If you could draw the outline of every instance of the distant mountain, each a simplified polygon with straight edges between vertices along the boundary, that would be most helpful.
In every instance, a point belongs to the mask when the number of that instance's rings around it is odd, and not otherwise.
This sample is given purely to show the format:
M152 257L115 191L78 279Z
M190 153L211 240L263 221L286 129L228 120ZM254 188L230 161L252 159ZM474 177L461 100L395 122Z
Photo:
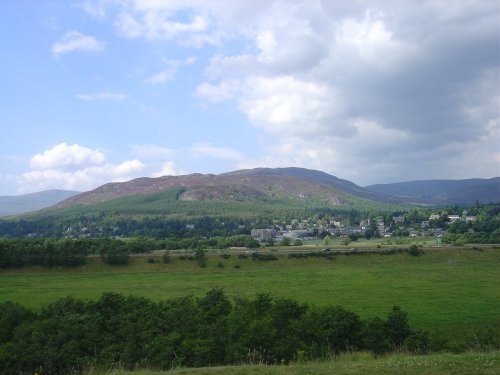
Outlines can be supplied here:
M56 204L68 198L80 193L81 192L62 190L49 190L40 192L16 196L0 196L0 217L5 216L21 214L45 208Z
M500 177L496 177L489 179L440 180L424 180L384 184L379 184L367 186L365 188L375 192L394 196L417 203L431 204L436 205L462 204L466 205L478 202L483 203L495 203L500 202Z

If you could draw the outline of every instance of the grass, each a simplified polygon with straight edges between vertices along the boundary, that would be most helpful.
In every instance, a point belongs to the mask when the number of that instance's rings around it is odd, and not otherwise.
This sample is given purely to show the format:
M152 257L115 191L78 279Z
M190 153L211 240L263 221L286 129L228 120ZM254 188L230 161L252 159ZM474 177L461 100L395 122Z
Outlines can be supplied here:
M398 305L409 314L411 325L416 328L424 328L448 339L461 338L479 329L494 328L498 333L500 325L500 290L499 286L500 252L494 248L480 251L456 248L450 249L428 250L422 257L414 257L407 254L386 255L338 256L332 261L322 258L288 259L286 255L275 252L278 261L259 262L232 255L228 260L217 256L209 256L207 268L200 268L196 261L175 259L169 264L162 264L159 256L156 263L148 263L148 257L132 257L128 266L111 266L103 264L99 258L90 258L85 266L74 269L63 268L45 269L40 267L5 270L0 272L0 302L8 300L16 301L28 307L37 309L58 298L70 295L78 298L96 299L104 292L110 291L147 297L155 301L188 295L201 296L213 287L222 287L231 298L237 296L253 297L257 293L269 293L275 297L284 297L315 305L340 305L359 314L362 318L385 317L393 305Z
M187 369L182 368L169 371L157 371L141 370L132 372L120 370L103 373L107 375L229 375L326 375L334 374L339 375L368 374L403 375L443 375L452 374L456 375L463 374L498 374L500 370L499 362L500 358L500 351L487 353L466 353L458 355L450 354L440 354L421 356L410 355L402 353L375 358L370 353L357 353L342 355L329 361L314 362L303 364L295 364L288 366L249 365ZM91 371L88 375L101 375L101 373Z

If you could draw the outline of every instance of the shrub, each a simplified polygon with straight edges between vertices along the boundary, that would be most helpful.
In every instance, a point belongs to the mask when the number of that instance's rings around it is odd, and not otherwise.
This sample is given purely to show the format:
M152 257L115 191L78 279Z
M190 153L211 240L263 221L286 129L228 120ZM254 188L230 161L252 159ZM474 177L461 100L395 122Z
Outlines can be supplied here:
M423 254L423 251L418 245L414 244L413 245L412 244L408 250L408 254L414 256L419 256Z
M165 263L170 263L172 262L172 258L170 254L170 251L169 250L165 250L165 251L162 258L164 264Z
M408 336L404 342L404 347L409 351L416 354L427 354L430 350L430 337L428 332L424 330L418 330L413 332L410 336Z
M262 261L271 261L278 260L278 259L275 255L271 254L263 254L256 253L252 254L252 259Z

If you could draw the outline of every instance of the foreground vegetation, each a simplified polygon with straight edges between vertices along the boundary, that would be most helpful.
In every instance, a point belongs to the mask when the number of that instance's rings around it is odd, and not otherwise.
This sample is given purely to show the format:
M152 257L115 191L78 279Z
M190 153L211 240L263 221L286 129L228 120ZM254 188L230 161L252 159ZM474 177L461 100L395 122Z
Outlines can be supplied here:
M155 303L148 299L106 292L96 301L87 302L69 297L60 299L35 312L11 302L0 303L0 372L13 374L26 373L57 374L79 373L92 366L110 369L117 365L126 369L145 368L168 369L179 367L195 367L244 363L283 364L328 358L341 353L365 350L378 355L399 350L422 354L441 349L438 342L432 340L428 331L415 329L410 326L408 314L397 306L393 306L385 318L375 317L364 321L356 314L339 306L313 306L299 303L291 299L273 298L266 294L259 294L252 299L238 298L232 303L221 289L212 289L200 298L181 297ZM492 350L500 346L496 336L481 337L481 349ZM469 342L471 348L478 343Z
M363 352L342 354L329 360L293 364L285 366L272 366L260 364L252 365L208 367L202 368L180 368L168 371L139 370L135 371L115 370L110 372L95 370L89 371L88 375L258 375L328 375L335 374L340 375L369 374L402 375L437 375L460 374L495 375L500 372L500 352L493 351L485 353L471 352L459 354L439 353L441 354L415 355L404 353L394 353L382 356L375 356L371 353Z

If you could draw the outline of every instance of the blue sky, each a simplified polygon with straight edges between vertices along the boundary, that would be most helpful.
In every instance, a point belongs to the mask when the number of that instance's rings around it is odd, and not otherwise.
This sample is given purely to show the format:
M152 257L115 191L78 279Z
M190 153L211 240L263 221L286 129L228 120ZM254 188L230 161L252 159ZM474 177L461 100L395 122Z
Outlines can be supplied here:
M500 175L499 4L495 1L286 1L116 0L74 1L23 0L0 2L0 195L12 195L55 188L85 191L111 181L122 181L137 177L196 173L219 173L242 168L296 166L322 170L362 185L415 179L491 177Z

